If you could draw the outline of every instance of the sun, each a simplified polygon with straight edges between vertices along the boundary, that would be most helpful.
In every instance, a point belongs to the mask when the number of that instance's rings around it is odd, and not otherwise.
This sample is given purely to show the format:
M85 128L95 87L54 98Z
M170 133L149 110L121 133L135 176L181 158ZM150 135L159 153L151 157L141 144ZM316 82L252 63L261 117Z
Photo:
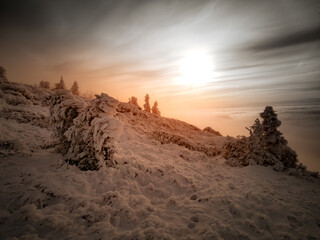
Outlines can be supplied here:
M213 71L214 73L212 57L204 51L200 50L194 50L188 52L185 56L179 63L179 83L185 85L193 86L197 86L205 84L211 81L213 77Z

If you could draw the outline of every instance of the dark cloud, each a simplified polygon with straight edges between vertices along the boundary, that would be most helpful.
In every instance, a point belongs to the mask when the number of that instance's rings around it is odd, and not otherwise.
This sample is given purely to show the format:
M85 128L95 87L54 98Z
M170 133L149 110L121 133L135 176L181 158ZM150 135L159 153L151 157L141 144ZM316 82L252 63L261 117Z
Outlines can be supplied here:
M303 44L308 43L316 42L320 42L320 26L319 26L305 30L287 34L271 39L267 40L257 44L250 47L251 50L256 51L264 51L277 49L287 47Z
M75 27L79 25L87 27L87 23L91 24L98 21L101 18L109 15L114 9L114 2L108 1L95 0L94 2L88 1L77 1L73 0L65 1L52 1L30 0L23 1L15 0L2 0L0 4L0 23L3 29L22 29L27 30L40 31L44 28L48 28L52 29L55 25L63 23L70 27Z
M29 1L9 0L1 1L0 10L0 22L2 31L15 29L22 28L27 30L34 29L38 29L44 27L47 23L48 19L48 15L46 13L46 5L43 3L46 1Z

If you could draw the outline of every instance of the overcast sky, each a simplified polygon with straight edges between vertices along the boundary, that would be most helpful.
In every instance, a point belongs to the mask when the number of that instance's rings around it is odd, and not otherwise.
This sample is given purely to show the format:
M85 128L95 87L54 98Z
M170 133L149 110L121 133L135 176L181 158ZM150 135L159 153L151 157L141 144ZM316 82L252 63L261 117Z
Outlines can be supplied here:
M41 80L56 82L62 74L69 87L74 80L78 81L83 91L104 91L122 100L134 95L141 97L147 92L162 101L164 105L180 96L185 99L183 103L195 108L234 107L242 107L260 104L311 101L319 103L320 89L320 1L282 0L258 1L254 0L212 1L149 1L41 1L1 0L0 15L1 32L0 47L0 63L7 69L9 80L37 83ZM200 86L177 86L174 80L179 74L178 63L189 50L203 49L213 57L214 75L207 84Z
M158 100L160 109L164 116L176 117L203 127L211 122L224 134L242 134L248 123L254 121L254 114L267 105L272 105L279 110L288 105L300 107L281 117L286 117L285 122L297 120L288 131L292 136L297 126L308 125L308 131L302 130L296 134L296 140L304 132L315 133L312 141L319 145L319 108L311 107L320 104L320 0L223 0L217 1L195 0L167 0L89 1L69 0L63 1L35 0L0 0L0 64L7 69L8 80L35 84L42 80L57 82L62 74L68 87L77 79L82 92L100 93L104 92L125 102L131 96L137 96L142 106L145 93L150 93L151 101ZM206 52L212 61L214 74L207 83L200 85L176 84L179 76L179 64L189 51L200 49ZM246 109L240 118L237 111L227 109L234 107ZM314 160L320 153L317 146L307 152L314 154ZM298 119L289 116L304 116ZM217 108L222 111L211 111Z

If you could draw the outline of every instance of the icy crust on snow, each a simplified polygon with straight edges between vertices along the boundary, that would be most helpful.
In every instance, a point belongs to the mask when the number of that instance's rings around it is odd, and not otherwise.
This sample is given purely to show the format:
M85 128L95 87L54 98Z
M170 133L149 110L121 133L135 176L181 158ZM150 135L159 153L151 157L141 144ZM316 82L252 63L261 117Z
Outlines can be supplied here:
M129 103L121 103L106 94L96 95L96 99L89 101L73 95L68 91L64 90L57 90L51 99L50 111L51 115L51 122L55 135L59 139L60 145L59 151L64 154L67 162L77 165L81 170L97 170L102 167L107 166L114 166L118 164L125 164L131 161L127 157L123 157L121 150L127 151L129 146L133 145L132 148L143 148L142 141L149 142L155 140L163 144L175 144L194 151L202 152L208 156L214 156L219 153L224 140L225 139L209 132L204 132L192 125L172 119L163 118L157 115L141 110L137 105ZM130 142L130 137L135 138Z

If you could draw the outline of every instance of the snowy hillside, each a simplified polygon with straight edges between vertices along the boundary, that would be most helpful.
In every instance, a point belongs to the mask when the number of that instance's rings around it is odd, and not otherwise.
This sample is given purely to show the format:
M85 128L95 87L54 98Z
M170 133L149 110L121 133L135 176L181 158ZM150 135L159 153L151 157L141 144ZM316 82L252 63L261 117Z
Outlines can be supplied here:
M70 94L67 90L52 91L41 88L0 80L0 239L320 239L320 195L319 180L314 178L305 179L274 171L271 167L252 165L245 167L230 167L224 158L224 146L230 139L205 131L186 123L174 119L164 118L142 110L134 104L122 103L105 94L98 95L93 101Z

